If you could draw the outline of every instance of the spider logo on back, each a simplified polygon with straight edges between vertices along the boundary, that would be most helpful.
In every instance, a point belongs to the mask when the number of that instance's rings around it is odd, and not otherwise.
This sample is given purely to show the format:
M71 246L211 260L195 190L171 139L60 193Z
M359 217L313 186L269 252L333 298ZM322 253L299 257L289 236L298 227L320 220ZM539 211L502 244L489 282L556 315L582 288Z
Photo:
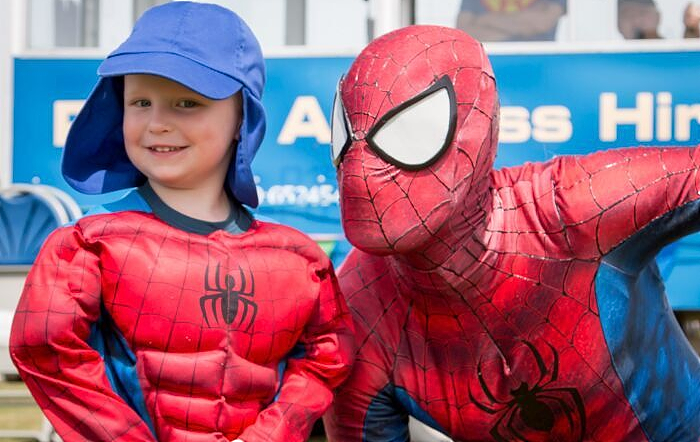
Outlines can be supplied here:
M257 304L253 301L254 293L254 279L251 272L247 278L242 268L238 265L238 281L233 274L225 274L221 278L221 263L216 266L213 279L210 275L210 267L206 266L204 283L206 293L200 299L200 305L206 324L211 327L208 312L210 312L218 325L220 316L227 325L231 325L238 319L236 326L240 328L247 324L243 330L247 331L252 325L257 314ZM217 304L221 313L217 312Z

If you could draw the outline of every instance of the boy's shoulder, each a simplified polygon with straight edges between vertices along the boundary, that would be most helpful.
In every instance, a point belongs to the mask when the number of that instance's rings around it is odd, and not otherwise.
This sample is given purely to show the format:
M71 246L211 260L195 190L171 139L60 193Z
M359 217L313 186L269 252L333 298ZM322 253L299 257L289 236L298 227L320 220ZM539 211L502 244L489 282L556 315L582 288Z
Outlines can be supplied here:
M119 226L125 227L128 230L134 230L134 217L142 216L145 214L151 214L152 210L136 189L132 189L117 199L92 208L81 218L74 222L74 227L91 236L97 234L100 236L97 232L104 234L115 229L120 230Z
M314 240L303 232L291 226L283 224L269 218L255 215L254 219L255 219L253 226L254 229L259 238L267 238L271 241L290 245L311 243L315 244Z
M136 191L129 192L118 199L90 209L80 218L72 221L54 230L47 238L47 242L63 243L65 241L71 242L75 240L88 244L100 239L114 235L131 235L138 234L146 218L153 218L151 210L140 197Z
M256 216L252 227L257 237L255 243L261 246L269 246L284 249L303 256L309 260L325 262L328 258L326 254L318 244L307 234L295 228L275 221L265 217L260 217Z
M150 207L136 189L132 189L118 199L90 209L85 216L119 214L120 212L137 211L151 213L152 211Z

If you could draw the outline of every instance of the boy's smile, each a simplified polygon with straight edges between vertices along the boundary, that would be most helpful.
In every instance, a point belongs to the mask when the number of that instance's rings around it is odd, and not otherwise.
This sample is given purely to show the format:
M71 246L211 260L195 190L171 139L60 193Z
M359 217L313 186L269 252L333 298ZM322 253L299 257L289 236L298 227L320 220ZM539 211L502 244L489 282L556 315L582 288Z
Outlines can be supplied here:
M241 120L241 101L239 93L222 100L213 100L205 97L176 82L155 75L126 75L124 81L124 113L123 132L127 155L136 168L144 174L153 186L182 189L222 188L238 137Z
M148 149L158 153L165 153L178 151L181 149L183 149L187 146L176 146L158 145L154 145L152 146L147 146Z

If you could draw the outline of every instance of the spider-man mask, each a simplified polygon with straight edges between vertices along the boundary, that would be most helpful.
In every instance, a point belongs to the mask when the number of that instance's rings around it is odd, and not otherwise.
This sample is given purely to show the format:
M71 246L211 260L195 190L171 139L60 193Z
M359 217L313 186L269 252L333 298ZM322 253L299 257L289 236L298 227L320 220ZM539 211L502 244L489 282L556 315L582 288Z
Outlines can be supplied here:
M357 58L344 78L340 81L333 109L332 158L337 167L343 226L349 241L358 248L374 254L408 253L424 246L446 226L457 209L461 211L460 220L484 216L484 205L497 142L498 102L493 71L480 43L458 30L432 26L411 26L390 33L372 42Z

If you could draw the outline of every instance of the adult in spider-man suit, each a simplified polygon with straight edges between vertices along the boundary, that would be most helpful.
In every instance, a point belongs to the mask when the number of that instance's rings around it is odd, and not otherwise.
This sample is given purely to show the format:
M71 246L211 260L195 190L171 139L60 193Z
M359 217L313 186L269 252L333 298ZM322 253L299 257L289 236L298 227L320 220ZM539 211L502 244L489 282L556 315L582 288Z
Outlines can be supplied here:
M333 119L333 149L340 189L343 226L353 249L339 271L341 287L353 312L359 348L352 375L340 390L325 423L332 441L407 441L409 415L457 440L502 441L697 441L700 437L700 364L666 302L653 257L663 245L700 227L699 148L647 148L614 150L583 156L564 156L542 163L493 171L498 129L498 102L493 71L480 44L459 30L417 25L395 31L372 42L358 57L339 84Z

